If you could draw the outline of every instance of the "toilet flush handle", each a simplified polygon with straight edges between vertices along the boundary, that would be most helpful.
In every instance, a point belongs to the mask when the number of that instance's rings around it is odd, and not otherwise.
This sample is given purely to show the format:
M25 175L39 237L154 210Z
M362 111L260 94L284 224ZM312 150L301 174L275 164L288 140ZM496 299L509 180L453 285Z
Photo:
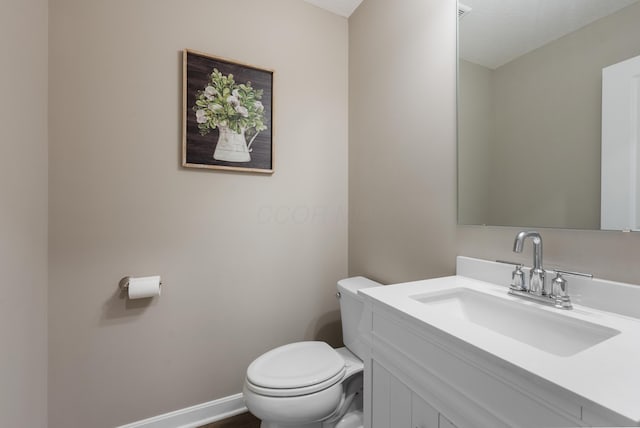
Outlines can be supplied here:
M341 298L341 293L339 292L336 293L336 298L339 299Z

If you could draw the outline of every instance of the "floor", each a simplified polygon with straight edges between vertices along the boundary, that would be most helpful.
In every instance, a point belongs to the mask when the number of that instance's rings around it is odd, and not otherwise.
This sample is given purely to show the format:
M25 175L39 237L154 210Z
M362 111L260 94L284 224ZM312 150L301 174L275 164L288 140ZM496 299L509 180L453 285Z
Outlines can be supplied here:
M260 428L260 420L255 417L249 413L245 413L240 415L217 422L205 425L199 428Z

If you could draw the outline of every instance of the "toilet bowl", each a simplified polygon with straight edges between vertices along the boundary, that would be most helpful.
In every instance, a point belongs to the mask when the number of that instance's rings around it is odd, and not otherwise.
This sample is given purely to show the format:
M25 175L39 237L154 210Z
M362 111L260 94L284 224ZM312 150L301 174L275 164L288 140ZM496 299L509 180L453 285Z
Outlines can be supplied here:
M362 277L340 280L338 285L345 348L334 349L324 342L313 341L292 343L270 350L253 361L247 370L243 391L244 399L248 410L262 421L261 428L362 428L362 376L363 368L362 355L364 345L358 333L358 326L362 312L362 300L357 294L358 289L381 285Z
M345 388L349 382L358 382L353 378L362 373L363 363L345 348L335 350L323 342L298 342L277 348L262 355L249 366L243 390L244 398L250 411L263 422L262 428L297 427L331 427L329 420L332 415L344 414L360 393L353 388ZM324 426L318 423L325 421Z

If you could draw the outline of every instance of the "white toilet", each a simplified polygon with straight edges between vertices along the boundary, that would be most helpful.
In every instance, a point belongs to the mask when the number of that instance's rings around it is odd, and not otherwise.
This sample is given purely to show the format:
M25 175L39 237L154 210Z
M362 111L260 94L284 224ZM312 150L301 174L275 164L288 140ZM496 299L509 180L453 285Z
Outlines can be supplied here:
M243 390L244 400L249 411L261 420L261 428L362 428L362 399L363 363L361 359L364 346L359 337L358 329L363 307L362 299L356 294L358 289L381 285L362 276L340 280L338 286L345 348L334 349L324 342L297 342L279 347L265 353L252 362L248 368Z

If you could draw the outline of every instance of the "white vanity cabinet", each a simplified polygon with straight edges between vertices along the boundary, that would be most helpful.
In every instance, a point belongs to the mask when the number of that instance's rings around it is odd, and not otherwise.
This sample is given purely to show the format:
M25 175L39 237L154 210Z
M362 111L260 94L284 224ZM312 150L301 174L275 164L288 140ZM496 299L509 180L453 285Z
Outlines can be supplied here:
M418 324L410 317L371 299L367 299L361 329L368 330L365 335L369 340L370 354L365 360L365 376L369 376L369 391L365 391L365 428L484 428L611 426L629 426L629 421L615 416L595 404L586 403L567 391L532 375L435 328Z
M372 391L372 428L381 428L396 427L401 428L439 428L439 415L437 411L407 386L377 362L373 361L372 367L374 387Z

